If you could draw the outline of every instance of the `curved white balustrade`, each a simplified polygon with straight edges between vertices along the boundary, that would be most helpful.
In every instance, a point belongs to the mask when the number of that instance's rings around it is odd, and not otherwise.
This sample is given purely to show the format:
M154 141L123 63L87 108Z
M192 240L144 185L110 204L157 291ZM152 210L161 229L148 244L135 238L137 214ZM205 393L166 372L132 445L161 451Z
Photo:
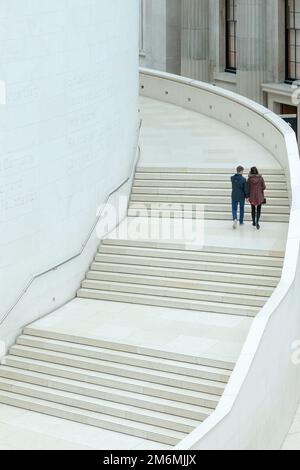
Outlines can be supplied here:
M276 448L280 447L291 424L300 396L300 364L293 363L293 354L297 345L295 341L300 340L300 167L298 148L295 135L289 126L269 110L247 99L230 92L207 84L168 74L141 68L140 73L141 94L148 97L181 106L218 120L246 134L269 150L284 169L288 180L291 212L284 265L280 284L265 306L254 320L231 379L215 412L200 426L178 445L176 449L221 449Z

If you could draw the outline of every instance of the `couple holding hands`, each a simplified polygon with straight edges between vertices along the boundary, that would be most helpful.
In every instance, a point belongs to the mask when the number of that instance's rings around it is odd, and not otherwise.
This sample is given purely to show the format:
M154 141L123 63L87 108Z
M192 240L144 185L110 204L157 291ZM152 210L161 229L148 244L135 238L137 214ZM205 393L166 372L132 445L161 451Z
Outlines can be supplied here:
M244 172L244 167L239 166L235 175L231 176L232 188L232 205L233 227L236 230L238 223L238 217L237 213L239 208L240 212L239 221L240 225L244 225L245 204L246 200L251 204L252 222L253 226L260 230L260 221L262 209L262 205L267 203L264 194L266 187L264 179L259 173L258 169L256 167L252 167L248 176L248 180L243 176Z

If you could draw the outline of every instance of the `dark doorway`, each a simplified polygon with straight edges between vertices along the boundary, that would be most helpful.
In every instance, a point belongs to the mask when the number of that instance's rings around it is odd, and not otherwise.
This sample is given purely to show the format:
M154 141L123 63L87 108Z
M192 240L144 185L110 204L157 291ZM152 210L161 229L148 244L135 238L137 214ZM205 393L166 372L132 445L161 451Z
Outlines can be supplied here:
M298 111L297 107L290 105L285 104L281 104L281 112L280 117L286 121L292 128L296 134L296 135L298 139Z

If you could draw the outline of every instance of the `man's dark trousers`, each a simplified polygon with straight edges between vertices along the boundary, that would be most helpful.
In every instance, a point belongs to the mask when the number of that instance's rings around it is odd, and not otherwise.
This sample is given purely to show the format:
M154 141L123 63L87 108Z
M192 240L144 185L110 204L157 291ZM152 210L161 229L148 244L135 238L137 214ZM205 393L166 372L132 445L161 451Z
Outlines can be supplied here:
M245 201L248 193L247 180L240 174L236 174L231 177L232 187L232 211L233 221L238 220L237 212L239 207L240 211L240 219L239 217L240 224L244 224Z
M237 211L238 213L238 207L240 210L240 219L239 217L240 224L243 224L244 222L245 204L245 199L238 201L232 201L232 212L233 220L238 220L238 216Z

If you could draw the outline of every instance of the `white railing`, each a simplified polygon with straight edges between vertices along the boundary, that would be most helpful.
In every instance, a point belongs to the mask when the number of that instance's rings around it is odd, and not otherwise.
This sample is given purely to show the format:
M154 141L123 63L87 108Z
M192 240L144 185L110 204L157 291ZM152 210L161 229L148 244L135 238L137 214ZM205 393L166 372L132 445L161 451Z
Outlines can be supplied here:
M284 169L288 183L291 212L282 277L279 285L272 296L254 320L249 333L230 380L215 412L201 425L175 448L177 449L267 449L280 447L291 424L300 396L300 366L292 361L293 347L298 347L295 341L300 340L300 167L298 147L295 135L289 126L271 111L243 97L211 85L172 75L146 69L140 69L141 94L148 97L181 106L216 119L243 132L270 151Z

